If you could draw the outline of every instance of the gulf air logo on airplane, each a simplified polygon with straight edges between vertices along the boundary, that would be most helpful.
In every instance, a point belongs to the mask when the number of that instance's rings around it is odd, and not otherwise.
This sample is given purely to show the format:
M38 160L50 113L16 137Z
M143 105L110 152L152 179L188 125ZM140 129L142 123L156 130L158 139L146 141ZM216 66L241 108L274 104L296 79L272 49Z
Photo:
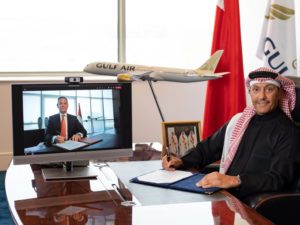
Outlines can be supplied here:
M96 67L100 69L116 70L127 71L135 71L135 66L129 65L124 65L118 66L117 64L101 63L97 63Z
M293 16L295 15L295 10L293 9L288 8L281 5L276 4L272 4L269 11L269 14L264 17L267 19L274 20L276 18L282 20L287 20Z

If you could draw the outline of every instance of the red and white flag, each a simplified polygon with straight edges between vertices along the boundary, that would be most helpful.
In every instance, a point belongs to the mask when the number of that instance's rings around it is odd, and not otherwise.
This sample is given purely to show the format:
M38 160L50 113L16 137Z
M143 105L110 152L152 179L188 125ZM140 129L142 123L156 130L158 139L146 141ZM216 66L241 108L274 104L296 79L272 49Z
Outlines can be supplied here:
M81 112L80 103L78 103L78 109L77 118L82 125L83 123L82 116Z
M226 75L219 79L208 81L206 95L203 126L203 138L205 138L212 135L234 115L239 112L243 111L246 105L245 89L245 85L243 69L241 36L240 27L239 4L239 0L219 0L216 9L214 32L211 53L213 53L218 50L224 50L223 54L216 69L216 72L230 72L230 74Z

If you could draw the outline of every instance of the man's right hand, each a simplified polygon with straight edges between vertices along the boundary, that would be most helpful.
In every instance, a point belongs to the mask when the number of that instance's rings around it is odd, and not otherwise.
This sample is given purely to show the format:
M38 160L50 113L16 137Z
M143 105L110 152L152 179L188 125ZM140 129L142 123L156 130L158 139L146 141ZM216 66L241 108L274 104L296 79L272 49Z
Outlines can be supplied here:
M162 159L162 166L165 170L169 170L173 171L177 168L184 165L183 164L183 163L181 159L176 157L172 155L171 154L170 159L168 162L166 154Z
M56 143L64 143L65 140L63 136L57 136L56 141Z

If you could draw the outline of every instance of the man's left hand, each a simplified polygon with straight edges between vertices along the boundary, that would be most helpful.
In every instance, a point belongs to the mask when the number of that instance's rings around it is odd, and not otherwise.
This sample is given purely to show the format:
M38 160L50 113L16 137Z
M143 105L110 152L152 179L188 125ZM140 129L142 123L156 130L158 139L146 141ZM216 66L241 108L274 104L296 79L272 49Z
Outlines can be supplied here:
M210 188L215 187L224 188L224 189L237 187L240 185L238 180L237 176L231 176L223 174L221 174L218 172L213 172L204 176L203 179L196 183L196 186L204 188Z
M78 134L76 134L72 136L72 141L80 141L81 140L81 136Z

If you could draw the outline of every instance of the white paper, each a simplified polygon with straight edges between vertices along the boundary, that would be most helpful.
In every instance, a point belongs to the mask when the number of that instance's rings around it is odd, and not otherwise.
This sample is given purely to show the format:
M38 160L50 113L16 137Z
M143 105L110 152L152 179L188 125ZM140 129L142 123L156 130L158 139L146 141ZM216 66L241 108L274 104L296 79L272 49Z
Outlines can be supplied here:
M63 142L65 143L59 143L55 144L56 146L61 147L67 150L71 150L79 148L86 145L86 143L74 141L68 140L68 141Z
M172 183L188 177L194 174L191 172L177 170L173 171L162 170L158 170L153 172L152 172L138 177L138 180L146 182L157 183Z

